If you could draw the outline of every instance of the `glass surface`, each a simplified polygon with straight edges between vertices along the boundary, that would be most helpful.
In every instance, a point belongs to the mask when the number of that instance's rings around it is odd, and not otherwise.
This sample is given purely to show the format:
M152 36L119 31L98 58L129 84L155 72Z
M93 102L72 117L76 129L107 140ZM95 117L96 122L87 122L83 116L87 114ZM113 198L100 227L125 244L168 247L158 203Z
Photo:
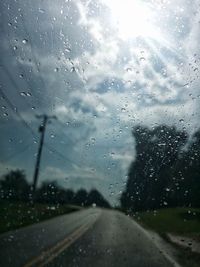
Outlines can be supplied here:
M162 236L167 244L161 251L167 252L167 246L171 246L169 256L184 266L198 266L200 259L200 93L199 85L200 42L200 1L177 0L173 1L163 0L63 0L58 1L48 0L2 0L0 4L1 31L0 36L0 140L0 204L1 208L0 231L2 233L67 213L72 216L71 211L93 207L93 212L101 212L95 223L90 219L94 227L104 219L105 226L100 231L103 235L107 224L117 243L119 231L126 231L121 216L118 220L123 224L115 233L109 225L115 224L118 219L112 220L112 212L121 211L133 222L137 221L144 228L156 232L159 240ZM91 241L84 240L82 235L76 233L77 239L70 245L61 250L73 256L64 256L72 266L103 266L96 252L87 255L88 260L93 259L93 263L82 261L83 252ZM106 266L118 266L114 261L116 251L106 238L102 244L102 248L109 259ZM9 263L0 254L2 266L14 266L12 261L18 251L14 242L14 249L8 253ZM25 263L42 253L42 247L32 255L25 251L20 264ZM55 266L68 266L59 253L48 264ZM119 264L129 267L130 254L127 254L125 263L120 262L124 255L119 254ZM124 241L120 246L127 252L134 244ZM65 237L61 236L53 243L44 243L43 250L54 245ZM94 241L97 248L102 242L95 235L98 231L94 229ZM72 223L74 227L80 220L77 211ZM19 243L26 247L22 232ZM181 258L182 250L187 247L187 255ZM80 241L82 250L79 254L76 246ZM0 235L0 244L7 244ZM31 237L37 241L37 233ZM149 258L144 252L142 259ZM179 256L174 257L173 248ZM127 230L131 239L132 230ZM140 251L143 247L136 242ZM110 209L105 211L96 207ZM178 244L178 248L174 248L173 244Z

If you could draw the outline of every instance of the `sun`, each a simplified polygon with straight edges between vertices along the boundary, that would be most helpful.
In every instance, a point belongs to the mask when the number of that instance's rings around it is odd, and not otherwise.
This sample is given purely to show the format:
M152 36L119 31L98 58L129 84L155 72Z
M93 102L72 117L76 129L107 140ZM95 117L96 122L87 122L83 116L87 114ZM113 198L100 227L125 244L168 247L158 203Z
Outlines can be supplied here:
M117 27L118 33L122 39L126 39L140 37L156 39L160 38L160 34L158 29L153 23L155 19L155 15L153 11L144 1L138 0L103 0L106 5L110 8L111 12L112 19L112 24Z

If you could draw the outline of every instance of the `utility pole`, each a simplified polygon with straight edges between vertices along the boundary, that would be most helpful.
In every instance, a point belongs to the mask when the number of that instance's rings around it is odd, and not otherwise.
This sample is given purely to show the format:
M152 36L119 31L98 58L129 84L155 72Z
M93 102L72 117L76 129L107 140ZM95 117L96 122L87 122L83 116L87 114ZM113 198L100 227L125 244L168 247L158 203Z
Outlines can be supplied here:
M38 179L40 164L42 152L44 141L46 126L49 121L49 123L51 122L50 119L56 119L56 116L50 116L43 114L45 115L37 115L36 117L43 120L41 124L38 129L41 134L39 145L37 156L35 167L35 168L33 179L33 183L32 190L33 196L35 193Z

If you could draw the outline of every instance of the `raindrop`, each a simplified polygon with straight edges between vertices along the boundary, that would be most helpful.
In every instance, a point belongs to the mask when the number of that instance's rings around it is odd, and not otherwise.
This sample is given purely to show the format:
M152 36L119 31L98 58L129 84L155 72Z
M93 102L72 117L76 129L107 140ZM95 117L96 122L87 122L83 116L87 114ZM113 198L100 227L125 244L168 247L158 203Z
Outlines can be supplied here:
M70 70L70 72L75 72L75 67L72 67Z
M71 50L68 46L67 48L65 48L66 53L67 52L71 52Z
M24 97L27 96L26 92L20 92L20 95Z
M34 110L37 108L34 106L33 105L31 109Z
M54 72L58 72L59 70L59 68L57 66L54 70Z
M140 61L145 61L145 58L144 57L140 57Z
M22 74L20 74L19 77L22 78L25 76Z
M45 13L45 10L41 8L39 8L39 12L41 13Z
M131 72L132 70L130 67L126 69L127 72Z
M184 123L184 120L182 119L180 119L179 122Z
M56 136L53 134L51 134L50 137L53 138Z
M23 44L27 44L28 42L28 40L27 39L23 39L22 42Z
M121 108L121 111L124 112L127 110L125 108Z
M14 45L13 50L17 50L17 46L15 46Z
M31 96L33 95L29 92L28 91L26 95L30 97Z
M8 116L8 113L5 112L3 115L6 117Z

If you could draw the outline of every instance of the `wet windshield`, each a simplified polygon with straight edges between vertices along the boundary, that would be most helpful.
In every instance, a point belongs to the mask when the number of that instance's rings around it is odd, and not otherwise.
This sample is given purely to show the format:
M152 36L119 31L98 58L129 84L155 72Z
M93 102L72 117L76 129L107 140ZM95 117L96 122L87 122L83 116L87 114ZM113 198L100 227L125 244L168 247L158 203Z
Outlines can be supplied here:
M0 221L0 266L149 266L149 261L151 266L198 266L200 262L200 101L199 76L200 52L199 44L200 28L200 1L177 0L173 1L163 0L62 0L58 1L28 0L2 0L0 4L1 34L0 51L1 55L0 70Z

